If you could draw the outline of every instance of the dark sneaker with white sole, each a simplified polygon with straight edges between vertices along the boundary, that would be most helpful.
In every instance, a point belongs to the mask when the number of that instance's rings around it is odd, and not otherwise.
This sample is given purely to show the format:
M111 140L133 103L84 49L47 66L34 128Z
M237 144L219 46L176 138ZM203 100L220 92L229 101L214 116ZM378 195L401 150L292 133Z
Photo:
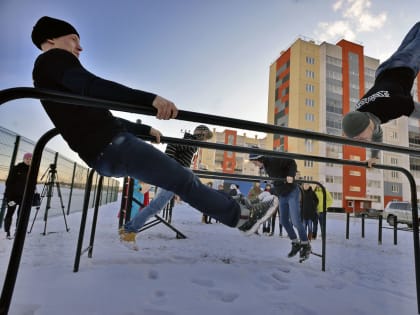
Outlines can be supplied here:
M300 255L300 260L298 261L302 262L309 258L311 253L311 247L309 243L305 243L307 244L301 244Z
M246 219L247 221L237 228L247 235L251 235L255 233L258 229L260 225L272 216L277 210L279 205L278 198L273 198L272 200L264 202L252 203L245 197L241 197L236 199L239 204L241 208L241 219Z
M292 242L292 246L291 250L288 254L289 259L290 258L293 257L298 253L299 253L302 247L302 244L301 246L300 242Z

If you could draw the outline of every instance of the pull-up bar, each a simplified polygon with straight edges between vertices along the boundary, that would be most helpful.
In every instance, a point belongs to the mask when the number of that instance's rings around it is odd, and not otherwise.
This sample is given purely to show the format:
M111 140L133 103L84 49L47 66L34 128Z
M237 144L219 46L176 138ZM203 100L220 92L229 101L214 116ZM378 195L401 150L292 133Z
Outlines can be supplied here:
M420 156L420 150L385 144L354 140L336 136L255 122L218 116L179 110L177 119L212 124L217 121L217 125L268 133L285 135L295 137L362 147L377 149L416 156ZM41 137L34 149L33 158L21 207L21 217L18 224L18 229L14 242L0 300L0 314L7 314L10 304L14 288L25 238L26 230L28 224L31 200L33 194L42 153L42 149L47 141L58 133L54 129ZM48 90L20 87L0 91L0 105L8 101L21 98L31 98L71 104L90 107L105 108L113 110L150 115L156 115L156 108L132 104L91 98ZM418 313L420 314L420 276L419 229L416 184L414 178L408 170L399 167L374 164L375 168L404 172L410 183L413 224L413 236L416 280ZM270 151L259 149L200 142L200 146L211 148L248 153L254 153L315 161L366 167L367 163L291 153ZM199 142L192 142L196 146ZM171 138L175 144L176 139Z
M232 118L194 112L179 109L177 119L186 121L210 124L273 134L278 134L300 138L308 139L369 148L411 155L420 156L420 150L405 147L373 142L355 140L348 138L309 131L278 126L262 123ZM155 108L148 106L105 100L49 90L24 87L17 87L0 91L0 105L8 101L20 98L29 98L46 100L90 107L107 108L107 109L155 116L156 112Z

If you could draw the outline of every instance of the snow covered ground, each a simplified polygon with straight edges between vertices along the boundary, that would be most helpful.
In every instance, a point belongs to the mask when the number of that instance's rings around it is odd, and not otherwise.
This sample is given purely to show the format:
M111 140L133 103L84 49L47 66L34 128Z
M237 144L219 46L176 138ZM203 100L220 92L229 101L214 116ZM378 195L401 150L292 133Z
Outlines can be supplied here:
M393 245L392 230L383 229L383 245L377 245L377 220L366 220L366 236L362 240L360 230L360 219L352 218L350 226L350 240L345 240L345 217L341 214L329 214L328 219L326 272L321 272L321 258L312 255L308 261L300 264L297 257L290 259L286 257L290 247L289 239L278 236L278 226L274 237L254 235L246 238L237 230L215 223L207 225L201 223L201 214L184 203L174 207L173 222L188 238L176 240L175 233L161 224L138 235L139 252L131 251L120 244L117 232L119 201L100 208L93 258L82 256L79 273L72 273L80 220L80 211L67 217L71 231L66 233L62 216L48 218L48 232L55 232L44 236L39 233L43 231L43 221L35 222L32 233L27 236L19 273L9 314L16 315L97 315L132 315L136 314L159 315L181 314L185 315L236 314L285 314L302 315L357 314L406 315L417 314L417 307L412 236L411 232L398 232L399 241L397 246ZM3 284L12 243L1 235L0 242L0 279ZM321 239L312 241L313 251L321 253ZM89 224L84 238L87 245L90 231ZM89 219L94 211L89 210Z

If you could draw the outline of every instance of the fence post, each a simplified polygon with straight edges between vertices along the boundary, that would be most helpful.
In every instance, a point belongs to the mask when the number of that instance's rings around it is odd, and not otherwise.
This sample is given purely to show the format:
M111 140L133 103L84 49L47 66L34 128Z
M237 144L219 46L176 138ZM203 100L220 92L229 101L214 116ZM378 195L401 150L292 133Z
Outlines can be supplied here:
M366 214L362 213L361 218L362 222L361 227L361 237L364 238L365 236L365 215Z
M346 214L346 239L349 239L349 228L350 214L348 211Z
M394 238L394 245L397 245L397 229L398 223L397 216L395 216L394 219L393 231L394 233L393 232Z
M382 243L382 225L383 219L382 215L379 215L378 218L378 245L381 245Z
M73 166L73 170L71 183L70 188L68 204L67 209L67 215L69 215L70 211L71 202L73 189L75 176L76 168L76 162L74 162Z

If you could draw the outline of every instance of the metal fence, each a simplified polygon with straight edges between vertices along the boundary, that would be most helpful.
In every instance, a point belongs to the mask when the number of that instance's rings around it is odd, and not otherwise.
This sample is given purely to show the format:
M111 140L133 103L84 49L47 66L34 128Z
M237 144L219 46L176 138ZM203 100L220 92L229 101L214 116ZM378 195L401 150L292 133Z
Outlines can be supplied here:
M67 214L73 211L81 211L83 205L86 183L88 177L89 169L69 159L50 149L45 148L42 155L42 159L37 181L37 192L42 193L44 186L49 179L48 173L51 171L51 164L56 166L56 177L55 181L59 183L60 190ZM23 156L27 152L33 152L35 142L19 135L7 129L0 127L0 203L1 207L0 214L0 228L2 225L2 219L5 211L4 192L5 184L10 168L21 161ZM116 201L118 196L119 186L119 181L112 178L104 178L101 194L101 205ZM54 185L51 200L51 208L48 215L61 215L62 211L56 184ZM99 175L95 174L93 181L92 191L96 192ZM95 200L95 193L92 193L89 202L92 208Z

